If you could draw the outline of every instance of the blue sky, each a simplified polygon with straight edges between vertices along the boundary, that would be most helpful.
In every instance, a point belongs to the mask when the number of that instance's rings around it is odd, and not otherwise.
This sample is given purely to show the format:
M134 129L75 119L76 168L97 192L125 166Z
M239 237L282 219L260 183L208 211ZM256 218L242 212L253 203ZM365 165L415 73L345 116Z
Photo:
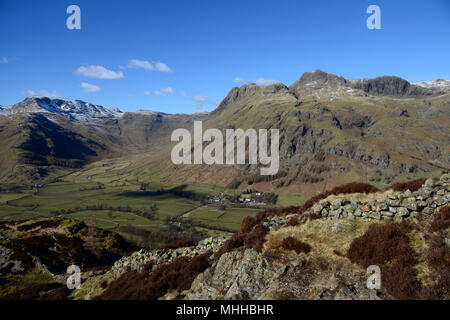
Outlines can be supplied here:
M32 94L58 96L68 99L79 99L106 106L118 107L126 111L149 109L172 113L180 112L187 113L213 110L234 85L242 85L236 78L263 84L276 80L289 85L298 79L303 72L319 69L349 78L374 77L384 75L397 75L414 82L439 78L450 79L450 0L444 0L379 0L313 1L257 0L189 0L140 1L60 0L0 0L0 105L13 104ZM367 7L373 3L381 8L381 30L370 30L366 27ZM77 4L81 10L81 30L68 30L66 26L67 6Z

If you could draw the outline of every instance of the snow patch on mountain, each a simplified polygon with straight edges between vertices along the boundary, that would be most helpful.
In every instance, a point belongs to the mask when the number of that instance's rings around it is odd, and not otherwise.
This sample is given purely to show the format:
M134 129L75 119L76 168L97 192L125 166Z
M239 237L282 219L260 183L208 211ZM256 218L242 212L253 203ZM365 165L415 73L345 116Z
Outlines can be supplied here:
M0 107L0 116L10 116L16 114L20 114L41 113L49 116L57 114L71 120L86 124L98 122L106 119L122 117L123 112L116 108L106 108L79 100L71 100L51 99L47 97L38 96L34 96L25 99L21 102L11 106L4 107Z
M426 88L439 88L443 89L450 88L450 80L438 79L437 79L433 81L416 83L415 85Z
M149 115L160 115L165 116L170 115L162 112L160 112L149 110L135 110L137 111L132 112L136 114Z

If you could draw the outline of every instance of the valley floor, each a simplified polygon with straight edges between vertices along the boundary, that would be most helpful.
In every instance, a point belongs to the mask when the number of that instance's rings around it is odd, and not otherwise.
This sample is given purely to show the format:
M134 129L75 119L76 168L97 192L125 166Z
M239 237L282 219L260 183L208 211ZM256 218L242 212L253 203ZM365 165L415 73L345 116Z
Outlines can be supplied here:
M121 227L131 226L144 232L167 231L169 220L177 220L193 226L194 231L202 232L206 235L223 235L232 233L238 229L244 217L260 211L261 209L238 207L234 204L222 205L204 200L210 196L217 195L220 190L193 187L189 186L173 186L157 183L148 183L143 191L138 181L123 180L114 182L104 180L98 181L79 178L79 172L66 177L61 181L48 184L36 188L32 186L24 186L20 189L6 193L0 193L0 221L21 220L39 217L49 217L58 216L80 220L90 225L113 231L119 232L126 237L131 235L124 234Z

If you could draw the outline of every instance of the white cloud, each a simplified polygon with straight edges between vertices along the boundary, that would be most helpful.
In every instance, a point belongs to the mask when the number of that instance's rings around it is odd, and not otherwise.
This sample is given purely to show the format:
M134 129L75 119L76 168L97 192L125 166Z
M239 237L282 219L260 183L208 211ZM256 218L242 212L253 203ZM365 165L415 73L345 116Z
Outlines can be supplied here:
M195 107L199 110L204 107L210 106L211 107L216 108L220 103L220 102L215 100L211 100L211 97L203 94L198 94L191 97L194 102L195 100Z
M173 95L174 92L172 88L171 87L167 87L167 88L160 89L159 91L155 91L154 94L154 95L158 96L162 96Z
M257 79L252 82L257 83L255 84L265 86L270 85L276 83L280 82L279 81L271 79L268 79L262 78L261 77ZM236 77L234 80L235 83L245 83L249 82L249 81L241 77Z
M205 106L207 104L212 102L209 101L210 97L209 96L202 94L197 94L192 97L192 100L196 102L195 105L196 108L199 109Z
M82 87L84 92L98 92L102 89L99 86L90 84L82 81L81 86Z
M126 67L126 68L137 69L143 69L149 71L156 71L168 73L174 72L164 63L159 61L155 63L156 62L152 63L148 61L143 60L133 59L134 60L130 60Z
M280 82L279 81L271 79L269 79L259 78L255 80L255 83L259 85L265 86L270 85L276 83Z
M151 92L149 91L144 91L143 94L146 95L151 95Z
M240 77L236 77L234 80L235 83L240 83L249 82L245 79Z
M58 98L62 98L63 96L64 95L56 91L48 92L50 91L44 90L35 91L33 90L28 89L23 92L26 94L32 96L44 96L53 99Z
M192 97L192 99L198 103L204 103L208 101L209 100L209 96L201 94L197 94Z
M186 97L187 95L185 91L181 91L180 94L182 97Z
M50 92L45 90L40 90L39 93L40 95L48 97L53 99L58 98L62 98L63 96L64 95L56 91L54 91Z
M156 70L162 72L173 72L166 64L161 62L157 62L155 65Z
M81 66L74 72L77 74L88 77L92 78L103 79L118 79L123 78L123 72L114 72L116 71L109 70L102 66L89 65L87 66Z
M151 62L134 59L127 64L127 68L142 69L152 71L154 70L154 66L150 63Z
M5 64L9 62L9 61L6 57L2 57L0 60L1 65L2 64Z

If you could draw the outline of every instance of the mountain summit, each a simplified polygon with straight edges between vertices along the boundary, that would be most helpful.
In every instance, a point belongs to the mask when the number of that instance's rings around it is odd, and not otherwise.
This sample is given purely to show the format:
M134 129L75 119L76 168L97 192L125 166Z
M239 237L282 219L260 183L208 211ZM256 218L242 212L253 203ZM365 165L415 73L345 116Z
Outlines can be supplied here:
M84 123L96 122L111 118L120 117L123 113L119 109L113 108L108 109L101 106L78 100L67 100L55 99L53 100L47 97L35 96L24 99L23 101L11 106L0 108L0 116L7 116L17 114L30 114L37 113L52 114L57 114L74 121Z

